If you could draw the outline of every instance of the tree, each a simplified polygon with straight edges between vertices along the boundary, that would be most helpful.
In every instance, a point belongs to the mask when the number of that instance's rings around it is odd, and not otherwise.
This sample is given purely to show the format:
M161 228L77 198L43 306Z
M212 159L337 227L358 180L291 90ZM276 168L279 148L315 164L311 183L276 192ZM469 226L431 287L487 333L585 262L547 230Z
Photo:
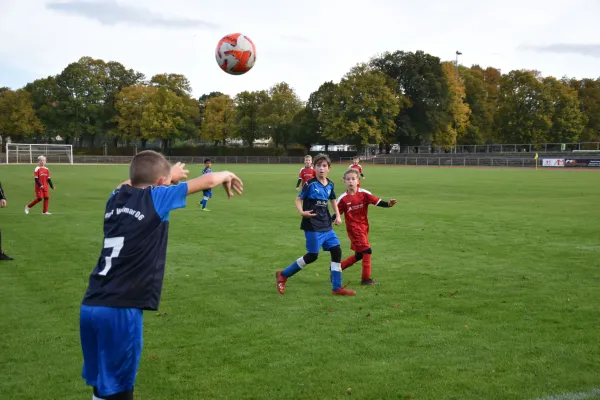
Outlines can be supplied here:
M148 116L146 111L157 92L158 88L140 84L123 88L116 96L115 107L118 113L114 118L117 127L110 133L119 140L141 140L143 149L147 141L152 138L151 132L144 128L148 125L143 123L144 118Z
M8 90L3 90L0 94L0 135L4 137L10 137L14 139L21 137L33 136L43 131L44 127L36 115L33 107L33 103L31 95L28 91L21 89L16 91Z
M496 107L496 100L491 100L488 90L488 86L485 81L483 71L479 68L470 68L460 67L460 75L464 83L465 91L465 101L468 105L471 111L464 135L458 138L458 143L465 145L475 145L493 142L493 130L494 118Z
M502 143L513 143L520 144L548 142L550 130L552 126L552 117L554 110L552 98L549 88L542 82L538 72L515 70L503 76L498 98L499 106L496 122L498 133L497 139Z
M324 105L319 117L324 124L324 134L332 140L348 142L356 146L359 151L367 144L385 142L394 134L396 126L394 120L400 109L400 102L395 93L388 85L386 77L382 72L369 69L366 64L359 64L352 69L341 81L337 86L331 102Z
M57 111L62 123L61 132L68 144L72 138L79 138L87 139L92 147L98 134L102 134L106 123L104 109L106 101L106 93L104 85L107 79L106 63L101 60L96 60L89 57L83 57L76 62L69 64L56 78L58 92L57 105Z
M446 126L441 126L439 130L433 132L432 139L432 145L444 147L448 150L457 144L457 139L465 136L471 111L468 104L464 102L466 96L466 92L464 84L461 80L457 80L456 73L456 68L454 64L450 62L443 62L442 69L446 78L449 92L449 99L448 108L449 120Z
M269 97L267 102L262 103L260 113L262 118L263 132L264 136L272 138L277 148L281 144L286 150L292 137L292 124L294 116L301 110L302 104L295 92L287 83L281 82L271 87L268 92Z
M191 85L187 77L181 74L156 74L151 79L150 84L164 90L168 90L181 99L183 103L183 107L181 113L177 116L184 121L183 125L178 131L178 138L194 138L199 136L201 123L200 114L200 103L191 97ZM168 145L168 141L163 143Z
M304 128L296 130L296 141L303 144L308 152L313 144L321 144L326 146L326 152L331 141L324 135L324 124L319 117L321 112L326 104L331 104L337 87L337 85L331 81L327 81L320 86L317 91L311 93L305 107L306 112L297 117L301 120Z
M393 53L386 52L370 61L371 66L384 73L395 81L395 87L398 98L407 105L402 107L395 119L397 128L396 137L398 141L413 145L431 142L432 136L444 132L452 121L450 113L451 96L447 80L439 58L420 51L414 53L410 52L397 51Z
M238 94L235 99L236 107L236 120L237 128L242 138L248 147L253 147L255 140L262 137L262 129L260 117L261 106L269 100L268 92L264 91L254 91L252 92L244 91Z
M549 134L549 141L556 143L574 143L579 141L580 136L583 132L587 121L585 116L581 111L577 91L553 77L547 77L542 81L549 89L553 104L553 112L551 117L552 125Z
M210 98L204 102L204 120L202 126L201 132L204 139L216 141L225 147L227 139L231 138L236 134L235 130L236 126L235 122L236 112L234 99L227 95L222 95Z
M142 141L143 148L147 141L153 139L161 140L164 149L169 149L171 141L181 136L182 130L185 126L185 120L180 116L185 114L185 102L173 92L163 87L137 85L122 89L117 98L116 106L119 113L115 118L117 128L114 134L125 138L136 138Z
M27 84L24 88L31 96L36 115L44 126L44 130L42 136L47 140L55 139L61 132L64 121L58 111L57 104L59 96L59 89L56 81L56 77L50 76L46 78L39 79Z
M585 116L587 122L583 132L580 137L580 140L584 142L600 142L600 78L595 79L586 79L581 80L571 79L564 81L571 87L578 92L579 103L580 109Z
M188 79L184 75L180 74L157 74L152 77L150 83L154 86L166 88L174 92L177 96L182 97L190 97L192 92L191 85Z

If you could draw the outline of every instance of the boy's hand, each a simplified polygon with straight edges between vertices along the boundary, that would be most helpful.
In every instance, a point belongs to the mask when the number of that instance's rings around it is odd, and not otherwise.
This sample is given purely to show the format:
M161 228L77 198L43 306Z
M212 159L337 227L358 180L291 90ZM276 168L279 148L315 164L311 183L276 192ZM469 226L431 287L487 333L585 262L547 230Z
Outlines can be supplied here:
M312 211L314 210L310 210L306 211L303 211L300 213L302 217L307 218L311 218L317 215L317 214Z
M7 203L5 199L1 199L3 200L0 200L0 208L5 208L7 205Z
M397 200L393 199L392 198L389 202L389 207L392 207L397 204Z
M336 217L334 223L336 225L341 225L342 223L341 217L340 215L336 215Z
M171 171L171 181L176 184L180 182L183 179L187 179L187 175L189 172L189 170L184 169L185 166L186 165L180 162L177 162L176 164L172 166Z
M234 195L231 189L241 195L243 191L243 183L240 178L239 178L234 174L230 172L230 175L222 184L227 194L228 200Z
M300 191L302 189L300 187L296 187L296 191Z

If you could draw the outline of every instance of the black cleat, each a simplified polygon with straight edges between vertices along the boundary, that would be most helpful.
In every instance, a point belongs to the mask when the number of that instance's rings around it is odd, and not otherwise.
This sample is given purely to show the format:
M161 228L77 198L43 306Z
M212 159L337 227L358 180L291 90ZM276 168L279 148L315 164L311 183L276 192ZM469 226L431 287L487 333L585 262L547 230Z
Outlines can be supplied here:
M0 260L8 261L9 260L14 260L14 259L4 253L1 253L0 256Z

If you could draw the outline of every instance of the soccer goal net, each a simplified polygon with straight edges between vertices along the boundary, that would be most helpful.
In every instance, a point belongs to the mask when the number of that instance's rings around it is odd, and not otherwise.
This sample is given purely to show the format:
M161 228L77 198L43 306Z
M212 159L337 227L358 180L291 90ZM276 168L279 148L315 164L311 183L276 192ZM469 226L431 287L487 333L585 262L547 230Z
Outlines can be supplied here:
M73 164L73 154L72 145L58 144L35 144L13 143L8 143L6 146L6 163L26 163L33 164L37 163L38 156L44 155L49 163L66 163Z

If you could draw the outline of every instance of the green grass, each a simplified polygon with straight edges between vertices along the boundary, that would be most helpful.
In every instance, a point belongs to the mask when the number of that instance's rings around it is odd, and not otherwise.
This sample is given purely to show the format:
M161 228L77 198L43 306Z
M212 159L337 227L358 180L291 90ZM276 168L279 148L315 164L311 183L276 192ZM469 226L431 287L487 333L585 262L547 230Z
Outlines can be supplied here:
M285 296L277 295L273 273L304 253L304 241L294 203L297 166L215 165L214 170L229 168L245 179L245 194L228 202L219 188L209 206L211 213L201 213L197 194L189 199L188 208L173 212L164 288L160 312L145 312L144 347L136 389L137 399L533 399L550 394L585 391L600 387L598 334L600 263L600 174L589 171L566 171L486 169L426 169L366 166L363 187L383 198L400 200L394 209L370 209L373 276L383 284L378 287L360 288L360 264L346 271L343 280L359 291L356 297L331 296L327 254L288 281ZM41 203L27 216L22 211L33 195L32 166L1 166L0 175L10 207L0 210L4 249L17 261L0 263L0 397L8 399L83 399L92 397L80 375L82 361L78 332L79 305L99 253L105 200L115 185L126 178L127 166L50 166L57 190L51 193L50 216L41 216ZM335 165L331 175L340 194L343 167ZM350 252L344 226L336 227L346 257ZM197 164L190 169L197 175L203 166Z

